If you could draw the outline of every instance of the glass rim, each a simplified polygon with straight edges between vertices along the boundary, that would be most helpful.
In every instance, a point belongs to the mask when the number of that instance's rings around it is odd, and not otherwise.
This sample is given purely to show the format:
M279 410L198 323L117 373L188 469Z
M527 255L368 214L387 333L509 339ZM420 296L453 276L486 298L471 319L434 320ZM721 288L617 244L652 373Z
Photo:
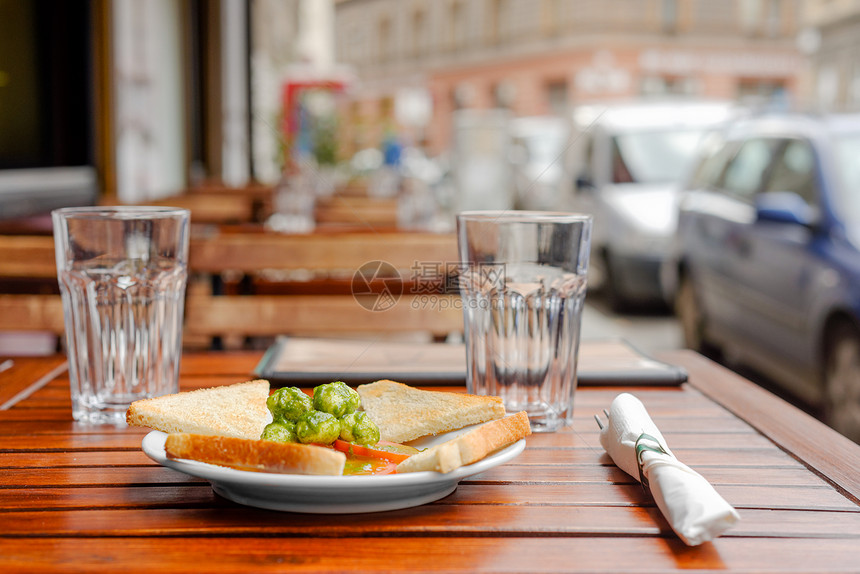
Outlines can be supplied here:
M460 212L456 215L457 221L484 221L504 223L566 223L589 222L593 219L592 215L584 213L557 211L517 210L473 210Z
M52 216L56 217L86 219L103 219L107 218L124 219L168 218L175 217L190 217L190 209L167 206L156 206L136 205L134 206L82 206L58 208L51 211Z

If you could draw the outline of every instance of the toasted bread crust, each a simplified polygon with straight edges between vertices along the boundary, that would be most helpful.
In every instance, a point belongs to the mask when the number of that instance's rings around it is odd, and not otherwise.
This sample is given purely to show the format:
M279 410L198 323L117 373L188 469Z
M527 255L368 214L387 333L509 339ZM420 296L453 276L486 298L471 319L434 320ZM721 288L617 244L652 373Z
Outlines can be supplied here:
M259 439L264 428L273 419L265 404L269 393L269 382L265 380L254 380L235 384L183 392L133 402L128 409L126 418L128 425L148 427L168 433L182 432L253 439Z
M486 423L446 442L411 456L397 466L397 473L424 471L450 472L455 469L482 459L494 451L509 445L532 433L526 411L522 411L513 415Z
M238 469L262 472L313 475L342 475L346 458L344 453L320 446L238 438L184 433L174 433L167 436L165 443L165 452L170 459L189 459Z
M379 428L382 439L394 442L406 442L424 436L439 434L474 424L501 418L506 414L501 397L421 390L391 380L381 380L370 384L361 385L356 388L361 397L362 406Z

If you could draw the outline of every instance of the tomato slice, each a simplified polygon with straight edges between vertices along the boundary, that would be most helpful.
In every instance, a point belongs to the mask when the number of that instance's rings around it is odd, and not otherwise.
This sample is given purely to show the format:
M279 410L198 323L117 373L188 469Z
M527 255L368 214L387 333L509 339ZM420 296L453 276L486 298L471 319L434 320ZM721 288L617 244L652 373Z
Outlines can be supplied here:
M334 448L347 454L381 459L395 463L399 463L405 460L410 456L419 452L416 448L396 443L385 441L380 441L374 445L359 445L338 439L333 444Z
M390 474L396 472L397 463L390 461L378 458L366 456L360 456L352 454L347 456L347 458L344 469L344 475L375 475Z

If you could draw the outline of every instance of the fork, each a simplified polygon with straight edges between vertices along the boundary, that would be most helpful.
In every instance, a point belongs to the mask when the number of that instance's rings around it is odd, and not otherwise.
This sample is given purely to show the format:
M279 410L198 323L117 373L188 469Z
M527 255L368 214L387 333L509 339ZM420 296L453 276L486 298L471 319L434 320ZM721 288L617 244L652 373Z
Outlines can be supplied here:
M597 424L601 431L604 427L604 426L599 417L599 415L594 415L595 420ZM609 416L609 412L605 409L603 409L603 413L604 413L606 417L608 423Z

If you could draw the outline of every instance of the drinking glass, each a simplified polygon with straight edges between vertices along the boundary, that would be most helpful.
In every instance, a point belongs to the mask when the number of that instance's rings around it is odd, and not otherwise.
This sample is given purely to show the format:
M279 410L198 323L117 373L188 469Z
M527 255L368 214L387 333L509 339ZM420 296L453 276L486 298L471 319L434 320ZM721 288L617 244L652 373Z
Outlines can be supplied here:
M592 222L590 215L550 212L510 211L470 211L457 215L461 298L464 311L468 390L472 394L501 396L508 412L527 411L534 432L552 432L572 422L582 309L584 304Z
M188 255L189 210L161 207L84 207L59 209L52 212L58 277L62 297L69 368L73 419L85 422L123 424L129 403L139 399L178 392L178 375L182 344L182 327Z

